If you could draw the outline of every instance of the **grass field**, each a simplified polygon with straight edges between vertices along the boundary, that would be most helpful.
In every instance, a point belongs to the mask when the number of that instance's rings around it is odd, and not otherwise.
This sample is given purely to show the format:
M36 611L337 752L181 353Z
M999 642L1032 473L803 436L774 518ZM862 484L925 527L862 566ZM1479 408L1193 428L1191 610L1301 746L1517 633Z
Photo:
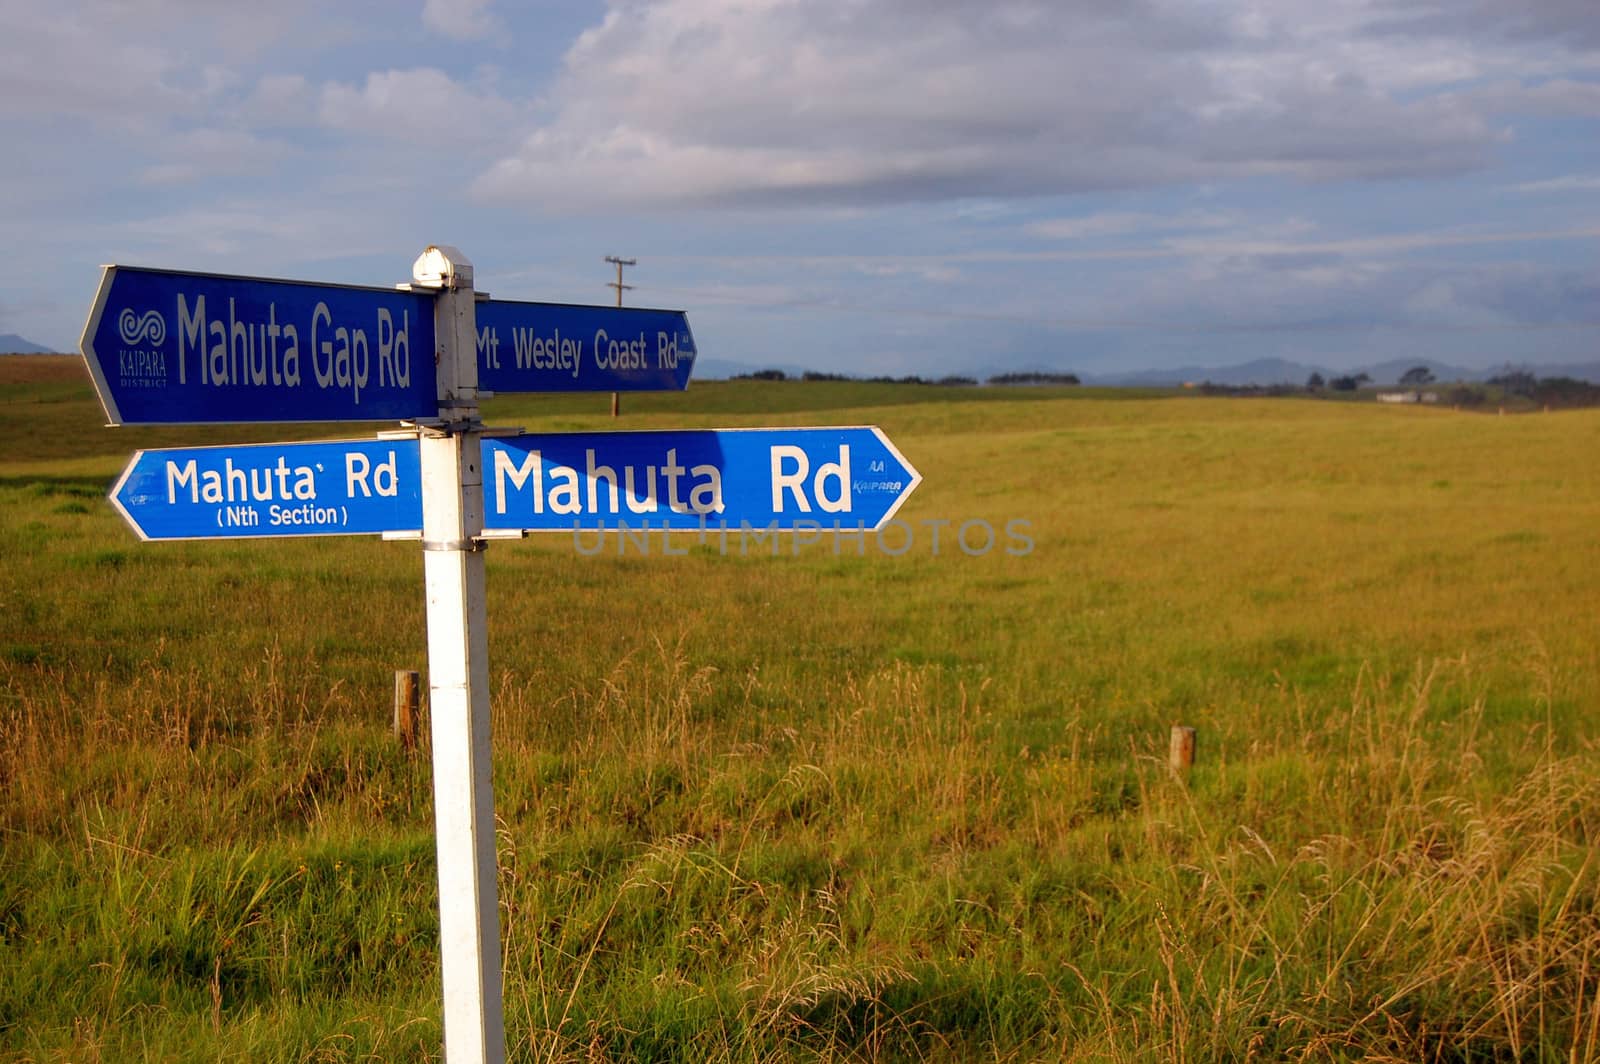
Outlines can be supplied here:
M892 540L721 548L681 538L682 557L617 546L587 557L564 537L494 545L487 560L507 1025L516 1061L1234 1060L1600 1061L1600 742L1600 410L1514 416L1298 400L1227 400L1094 391L732 382L624 400L623 428L878 423L925 476ZM392 670L425 667L421 565L417 545L353 539L141 545L103 498L136 447L359 434L321 428L107 430L80 367L64 360L0 359L0 783L0 1058L38 1061L427 1059L440 1051L429 761L401 753L388 735ZM612 428L604 398L495 400L486 419L536 430ZM1186 782L1168 777L1165 744L1175 722L1199 729L1199 760Z

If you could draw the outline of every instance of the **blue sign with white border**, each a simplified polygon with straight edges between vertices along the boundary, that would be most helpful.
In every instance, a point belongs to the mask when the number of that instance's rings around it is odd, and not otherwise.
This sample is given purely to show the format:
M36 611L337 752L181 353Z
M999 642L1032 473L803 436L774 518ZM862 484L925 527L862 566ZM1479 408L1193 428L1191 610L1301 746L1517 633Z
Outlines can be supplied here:
M638 528L695 530L705 528L882 528L922 479L881 431L874 427L781 428L580 433L491 438L483 441L485 527L496 530L557 531Z
M394 440L287 443L137 451L110 493L111 501L143 540L214 539L421 532L422 516L419 447L414 437Z
M483 442L485 529L498 533L624 529L881 529L922 478L876 427L804 428L612 432L486 437ZM405 439L266 444L138 451L111 491L111 501L144 540L225 539L348 534L401 534L421 530L421 479L418 441Z
M475 305L479 387L490 392L581 392L685 390L693 368L697 350L685 315L682 311L510 301L489 299Z
M302 421L397 421L437 415L433 297L432 293L115 266L106 266L80 345L111 424L287 422Z

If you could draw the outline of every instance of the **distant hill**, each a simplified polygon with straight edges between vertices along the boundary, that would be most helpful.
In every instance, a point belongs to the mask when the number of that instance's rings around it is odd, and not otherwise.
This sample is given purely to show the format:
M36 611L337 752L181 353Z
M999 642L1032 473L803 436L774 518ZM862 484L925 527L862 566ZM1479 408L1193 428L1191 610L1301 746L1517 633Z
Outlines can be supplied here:
M33 343L16 334L0 334L0 354L44 354L55 353L52 349Z

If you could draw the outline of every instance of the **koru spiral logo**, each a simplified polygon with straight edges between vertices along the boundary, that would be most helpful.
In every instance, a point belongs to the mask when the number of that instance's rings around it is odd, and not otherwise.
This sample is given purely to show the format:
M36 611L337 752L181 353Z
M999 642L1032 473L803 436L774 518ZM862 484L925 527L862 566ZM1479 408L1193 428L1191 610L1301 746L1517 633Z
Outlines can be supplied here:
M164 318L159 312L152 310L139 317L132 308L125 308L121 313L118 320L119 330L122 340L130 346L148 342L149 345L158 347L163 344L166 336L167 328Z

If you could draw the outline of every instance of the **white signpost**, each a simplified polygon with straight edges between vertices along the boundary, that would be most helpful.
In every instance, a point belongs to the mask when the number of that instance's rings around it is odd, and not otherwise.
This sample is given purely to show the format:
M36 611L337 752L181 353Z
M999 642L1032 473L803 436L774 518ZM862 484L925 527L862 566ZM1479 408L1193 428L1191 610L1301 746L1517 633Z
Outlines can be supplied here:
M416 262L412 273L416 285L439 290L434 316L438 364L439 424L419 428L422 514L440 922L446 1062L503 1062L505 1050L491 766L481 440L478 400L473 275L471 263L454 247L430 247Z
M479 369L485 367L498 391L553 389L538 352L557 349L534 336L532 356L509 368L495 358L494 335L577 329L594 339L587 355L576 340L554 390L671 390L685 387L696 351L682 313L477 301L471 262L456 248L433 245L413 263L413 283L402 291L107 267L80 344L101 400L113 424L323 420L401 420L406 427L373 440L139 451L111 491L111 501L143 539L170 539L379 533L395 538L416 538L418 501L424 561L446 1064L503 1064L505 1049L491 765L484 546L491 539L641 520L684 531L730 521L775 530L819 527L823 517L862 529L881 528L922 479L879 430L870 427L585 434L507 438L485 445L479 411ZM493 453L496 513L486 529L485 452ZM616 337L637 330L636 364L624 365ZM487 307L489 350L475 319ZM435 368L435 394L426 394L428 363ZM653 356L644 324L656 330Z

